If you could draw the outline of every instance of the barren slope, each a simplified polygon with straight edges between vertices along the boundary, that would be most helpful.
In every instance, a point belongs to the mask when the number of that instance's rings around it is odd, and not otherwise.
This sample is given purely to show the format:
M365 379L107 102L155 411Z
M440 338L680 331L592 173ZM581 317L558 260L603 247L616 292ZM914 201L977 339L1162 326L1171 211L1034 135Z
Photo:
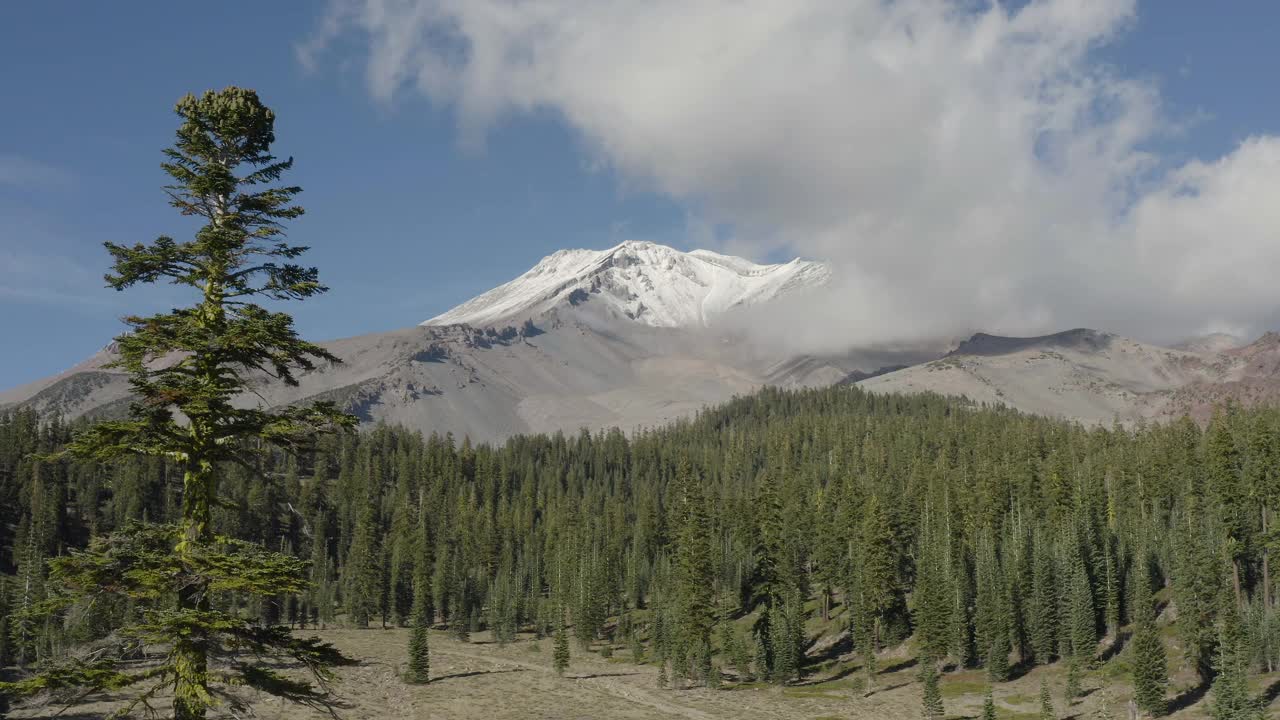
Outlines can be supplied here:
M859 382L864 389L883 392L931 392L964 396L977 403L1003 404L1033 413L1099 423L1179 416L1189 413L1203 420L1213 403L1232 397L1248 403L1280 399L1280 336L1270 334L1244 348L1226 349L1223 340L1188 344L1189 349L1164 348L1096 330L1078 329L1046 336L1019 338L977 334L943 358Z
M537 318L538 324L528 331L480 329L465 325L421 326L322 343L344 362L298 375L298 387L289 387L260 375L242 402L272 407L319 399L333 400L366 423L397 423L426 432L449 432L478 441L500 440L517 433L619 427L628 430L662 424L767 384L787 386L829 384L864 366L860 355L789 362L784 350L762 350L702 329L667 328L610 319L605 308L588 303L556 309ZM119 413L126 408L130 388L122 373L101 368L112 356L106 350L67 373L0 395L0 405L29 405L45 413L59 413L68 418Z

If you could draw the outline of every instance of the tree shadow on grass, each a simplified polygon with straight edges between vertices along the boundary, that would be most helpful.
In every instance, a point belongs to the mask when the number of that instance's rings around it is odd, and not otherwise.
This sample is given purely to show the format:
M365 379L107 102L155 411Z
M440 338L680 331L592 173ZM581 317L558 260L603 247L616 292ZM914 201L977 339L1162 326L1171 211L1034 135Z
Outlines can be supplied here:
M1198 702L1206 696L1210 687L1210 682L1203 682L1195 686L1187 689L1176 696L1168 703L1167 710L1167 714L1172 714L1190 707Z
M459 679L483 675L522 672L527 672L528 670L524 668L510 668L506 669L500 669L471 671L439 676L431 679L429 683L434 683L452 679Z
M578 680L613 677L621 677L634 676L642 674L637 672L619 672L615 673L596 673L572 676L568 679Z
M876 686L870 695L863 695L866 697L887 692L901 688L911 684L910 682L902 682L884 686Z
M910 658L894 664L889 665L878 671L878 675L885 675L890 674L918 666L918 658Z
M1126 630L1119 630L1111 642L1099 657L1100 661L1105 662L1109 661L1121 652L1127 643L1132 633Z
M806 666L814 665L836 660L854 650L852 639L848 633L844 633L838 640L823 648L820 652L810 655L806 654L804 661ZM807 642L806 650L811 649L817 640Z
M1269 685L1264 691L1261 696L1261 700L1264 706L1270 706L1280 695L1280 680L1276 680Z
M792 687L801 687L833 682L849 676L859 671L861 667L857 665L851 665L842 669L833 675L821 678L815 677L801 682L793 683Z
M1009 667L1008 675L1005 681L1010 682L1020 679L1030 672L1037 664L1029 658L1023 658Z

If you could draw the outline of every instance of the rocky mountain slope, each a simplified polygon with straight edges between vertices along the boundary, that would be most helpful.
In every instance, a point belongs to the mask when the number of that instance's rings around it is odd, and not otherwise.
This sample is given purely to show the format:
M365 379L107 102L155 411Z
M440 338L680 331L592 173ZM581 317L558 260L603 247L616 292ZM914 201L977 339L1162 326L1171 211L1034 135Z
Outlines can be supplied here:
M297 388L260 379L246 403L263 401L270 407L317 399L332 399L368 423L382 421L479 440L498 440L519 433L617 426L628 430L659 425L767 384L789 386L833 384L858 368L881 362L879 354L795 358L759 351L728 338L684 329L636 325L604 329L592 308L571 306L551 311L523 328L481 329L468 325L422 326L322 343L344 362L299 375ZM112 415L125 410L130 389L124 375L100 367L112 357L109 349L57 377L0 394L0 405L20 404L69 417Z
M383 421L477 440L498 440L520 433L617 426L627 430L658 425L766 385L790 387L854 383L873 392L934 392L1092 423L1167 418L1189 413L1202 420L1227 397L1250 403L1280 401L1280 335L1270 334L1247 346L1228 336L1209 336L1162 348L1087 328L1028 339L977 334L945 353L945 343L906 349L853 348L835 355L817 356L749 341L715 320L731 310L747 313L781 296L804 292L827 282L832 271L824 264L800 260L765 266L706 251L681 252L655 244L628 242L603 251L572 250L555 253L518 278L415 327L322 343L345 362L300 375L298 387L287 387L261 376L242 403L274 406L331 398L369 424ZM114 356L110 345L72 370L0 394L0 407L25 406L71 418L121 415L131 396L126 376L105 366Z
M877 392L931 392L964 396L975 402L1008 405L1028 412L1100 423L1178 417L1188 413L1203 421L1215 405L1231 397L1247 404L1280 399L1280 335L1271 332L1248 346L1238 347L1224 336L1210 336L1169 347L1151 345L1096 330L1078 329L1045 336L1022 338L976 334L942 358L861 381L859 386Z
M243 402L279 406L314 399L333 399L368 423L383 421L479 440L498 440L517 433L617 426L628 430L661 424L768 384L787 386L822 385L838 382L853 372L903 360L917 361L931 356L917 352L851 352L835 357L797 356L779 348L763 349L705 326L718 314L734 307L746 307L826 281L827 266L801 261L767 267L705 251L685 253L647 243L626 243L606 251L566 251L550 256L520 278L417 327L321 343L344 362L299 375L299 387L288 387L261 377ZM0 407L22 405L68 417L117 415L127 408L130 387L120 371L103 367L114 355L109 346L76 367L45 380L0 393Z

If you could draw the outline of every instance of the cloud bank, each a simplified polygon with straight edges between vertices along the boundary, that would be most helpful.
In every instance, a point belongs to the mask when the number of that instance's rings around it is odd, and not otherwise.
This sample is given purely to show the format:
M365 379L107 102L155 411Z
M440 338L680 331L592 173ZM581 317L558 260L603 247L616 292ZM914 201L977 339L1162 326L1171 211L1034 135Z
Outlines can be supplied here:
M1157 341L1215 329L1250 334L1280 325L1280 137L1254 136L1218 160L1175 165L1145 149L1176 128L1161 112L1159 92L1146 81L1120 76L1097 60L1096 48L1118 40L1136 17L1134 0L1034 0L1019 7L933 0L579 0L336 0L314 34L298 48L300 59L315 67L340 43L366 53L368 89L380 101L414 93L455 108L464 141L481 142L487 129L522 113L551 110L579 134L594 157L632 183L683 200L701 219L733 228L725 249L755 256L789 251L835 263L841 281L779 326L814 344L912 341L980 329L1013 334L1091 325Z

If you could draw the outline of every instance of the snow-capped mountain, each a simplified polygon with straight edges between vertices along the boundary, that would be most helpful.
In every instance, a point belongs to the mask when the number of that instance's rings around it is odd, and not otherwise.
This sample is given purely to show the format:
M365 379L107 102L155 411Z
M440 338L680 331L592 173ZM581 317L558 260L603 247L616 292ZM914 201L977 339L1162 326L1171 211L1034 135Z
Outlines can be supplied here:
M418 326L321 343L342 361L298 374L296 386L282 383L263 373L249 373L253 388L238 400L248 406L284 407L317 400L331 401L368 423L397 423L421 431L499 441L519 433L655 427L766 385L794 387L855 383L872 392L936 392L1094 423L1176 417L1187 411L1203 420L1214 404L1230 397L1246 403L1280 402L1280 335L1269 334L1249 346L1227 337L1198 338L1177 349L1152 346L1106 333L1082 329L1029 339L977 334L949 353L937 342L912 347L854 347L814 356L780 342L762 342L741 330L747 323L716 321L735 307L758 305L829 282L832 270L824 264L802 260L768 266L703 250L685 253L653 243L629 242L604 251L566 250L550 255L525 274ZM121 417L135 397L127 376L111 363L117 350L110 346L66 372L0 393L0 408L29 407L50 416L104 418Z
M783 264L763 265L705 250L685 252L650 242L628 241L606 250L563 250L546 257L524 274L421 324L437 326L464 323L479 327L508 324L564 304L576 305L588 302L611 313L653 327L704 327L732 308L760 303L790 292L819 286L828 282L832 270L824 263L796 259Z

